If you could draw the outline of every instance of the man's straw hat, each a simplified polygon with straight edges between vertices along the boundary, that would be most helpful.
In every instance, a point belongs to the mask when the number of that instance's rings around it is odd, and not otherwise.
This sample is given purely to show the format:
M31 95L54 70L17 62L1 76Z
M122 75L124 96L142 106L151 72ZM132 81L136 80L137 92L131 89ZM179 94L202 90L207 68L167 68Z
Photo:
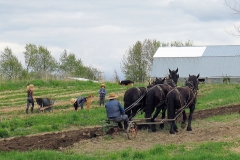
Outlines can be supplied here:
M71 104L74 104L75 103L77 99L75 98L71 98L71 101L70 99Z
M27 86L27 89L34 90L34 86L35 85L31 84Z
M110 93L108 97L108 99L115 99L119 97L114 93Z
M102 85L100 86L105 88L105 84L100 84Z

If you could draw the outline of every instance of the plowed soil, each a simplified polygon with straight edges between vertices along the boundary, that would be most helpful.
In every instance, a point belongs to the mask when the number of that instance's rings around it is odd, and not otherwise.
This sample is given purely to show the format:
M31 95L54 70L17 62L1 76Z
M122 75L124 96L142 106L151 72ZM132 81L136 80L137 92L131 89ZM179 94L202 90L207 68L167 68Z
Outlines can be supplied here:
M104 136L101 136L102 131L102 127L95 127L52 133L36 135L27 136L23 137L17 137L5 139L0 139L0 151L13 151L11 150L25 151L38 149L57 150L61 150L70 149L77 150L77 152L92 152L102 150L120 150L125 148L130 147L134 149L145 149L154 145L158 143L162 144L175 143L191 142L206 141L214 141L238 138L240 137L240 126L239 121L234 123L217 123L207 124L207 126L193 126L192 124L193 131L187 132L184 128L184 130L179 127L179 132L173 135L169 134L168 130L159 131L152 133L153 132L140 131L135 139L131 140L126 140L128 139L121 140L121 143L117 143L118 140L115 139L104 141ZM218 115L236 113L240 113L240 105L231 105L233 106L228 106L198 111L194 111L193 119L195 122L201 119ZM79 150L76 148L81 148Z

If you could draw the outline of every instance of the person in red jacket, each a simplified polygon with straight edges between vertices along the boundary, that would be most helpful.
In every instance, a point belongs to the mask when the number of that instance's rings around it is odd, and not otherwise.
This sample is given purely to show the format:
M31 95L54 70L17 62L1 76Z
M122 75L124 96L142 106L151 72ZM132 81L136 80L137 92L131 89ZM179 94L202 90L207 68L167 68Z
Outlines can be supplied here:
M27 103L26 110L26 114L28 114L28 110L31 103L31 113L33 113L34 103L34 86L35 85L31 84L27 86Z

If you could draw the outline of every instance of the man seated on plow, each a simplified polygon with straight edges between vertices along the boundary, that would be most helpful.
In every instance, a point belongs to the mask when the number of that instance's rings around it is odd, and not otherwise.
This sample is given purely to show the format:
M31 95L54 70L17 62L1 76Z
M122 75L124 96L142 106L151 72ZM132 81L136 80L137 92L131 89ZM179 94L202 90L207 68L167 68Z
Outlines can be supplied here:
M124 123L124 129L127 129L128 127L128 122L129 120L128 117L129 116L124 113L124 109L118 100L115 99L119 97L114 93L110 93L109 98L108 96L109 101L107 102L105 106L106 108L107 117L108 119L118 123L118 125L121 129L122 128L121 121L125 122Z

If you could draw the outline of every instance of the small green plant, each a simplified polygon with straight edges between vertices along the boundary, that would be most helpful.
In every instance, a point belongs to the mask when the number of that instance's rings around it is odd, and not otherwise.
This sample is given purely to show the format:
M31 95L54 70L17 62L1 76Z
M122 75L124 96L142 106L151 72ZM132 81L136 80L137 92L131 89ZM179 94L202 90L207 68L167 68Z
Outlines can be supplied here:
M8 131L4 129L0 129L0 138L6 138L10 137L10 135Z
M230 84L230 80L231 80L229 76L227 76L227 75L223 77L223 83L226 84Z

